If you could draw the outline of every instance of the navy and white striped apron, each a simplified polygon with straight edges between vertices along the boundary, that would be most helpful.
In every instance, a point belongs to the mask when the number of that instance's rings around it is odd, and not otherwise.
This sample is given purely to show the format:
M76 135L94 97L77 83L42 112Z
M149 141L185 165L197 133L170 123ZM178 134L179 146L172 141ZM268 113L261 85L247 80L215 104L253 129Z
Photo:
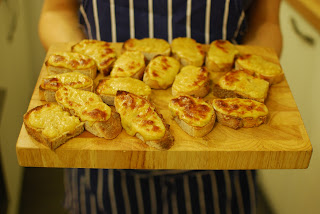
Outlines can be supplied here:
M189 213L200 214L204 213L217 214L256 214L255 171L243 170L218 170L214 171L208 170L191 171L175 170L124 170L90 169L65 169L65 207L73 213L86 214L105 213L154 214ZM130 38L162 38L170 42L177 37L193 37L197 42L208 44L215 39L226 39L234 43L240 43L246 29L246 19L245 14L246 2L238 0L129 0L83 0L80 9L80 22L84 27L89 38L114 42L123 42Z

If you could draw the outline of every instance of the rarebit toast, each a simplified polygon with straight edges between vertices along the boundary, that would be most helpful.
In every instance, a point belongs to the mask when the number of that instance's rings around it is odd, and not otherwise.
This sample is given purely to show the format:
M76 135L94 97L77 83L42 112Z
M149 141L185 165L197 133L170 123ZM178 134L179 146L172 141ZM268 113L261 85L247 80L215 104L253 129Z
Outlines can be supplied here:
M268 110L265 104L258 102L254 100L247 99L233 98L228 98L224 99L214 99L212 104L216 112L218 122L224 125L234 129L255 127L259 126L267 121Z
M135 136L150 146L160 150L166 150L173 146L174 139L169 130L169 125L165 121L162 115L158 113L154 105L143 97L124 91L118 91L115 100L115 105L116 111L120 114L121 118L121 122L123 127L130 136Z
M111 77L130 77L138 79L142 79L143 73L145 69L145 60L144 56L141 52L137 51L125 51L115 62L113 68L110 74Z
M172 57L166 56L158 56L156 57L150 61L144 73L143 80L149 86L154 89L165 89L169 88L172 84L176 76L180 69L180 64L177 60Z
M88 76L93 79L96 77L97 69L97 67L95 61L90 57L79 53L71 52L58 52L49 56L45 63L49 76L50 75L60 74L68 72L78 72Z
M179 37L172 40L171 47L173 57L177 59L181 64L182 66L191 65L198 66L198 67L203 65L205 56L205 52L201 44L196 42L194 39L185 37Z
M109 78L101 79L98 84L96 88L96 94L98 94L106 104L110 105L114 105L114 99L118 90L125 91L141 96L147 99L149 99L149 97L151 93L151 88L142 81L134 78L128 77L124 77L120 78Z
M117 55L115 51L112 47L110 43L104 41L92 40L84 39L86 40L83 40L71 47L72 52L77 52L91 57L92 58L93 58L96 63L98 69L102 74L107 75L109 74L112 68L113 64L116 60L117 59Z
M165 56L169 56L171 52L171 48L169 43L165 40L163 39L153 38L149 38L137 39L133 38L124 42L123 46L123 50L126 51L138 51L142 52L147 60L149 61L155 57L156 56L161 55Z
M181 128L184 131L191 136L196 137L202 137L208 134L212 129L215 123L216 118L214 109L211 104L209 104L200 98L196 98L186 95L182 95L177 97L173 98L169 101L169 108L173 118Z
M24 115L23 119L26 130L28 134L41 143L47 146L52 150L54 150L60 146L65 143L70 139L82 133L84 129L84 123L79 120L79 118L71 115L60 106L56 103L48 103L34 108L30 110Z
M69 73L64 73L55 75L47 76L42 79L42 83L39 87L39 91L41 99L50 102L54 102L56 101L55 96L56 91L62 86L67 85L77 89L85 90L89 91L93 91L93 80L89 77L83 74L76 72L67 72Z
M207 53L206 60L206 67L207 67L209 71L221 71L223 72L228 71L232 69L234 65L235 58L239 53L238 49L233 44L226 40L215 40L210 44L209 49Z
M221 98L236 98L234 97L252 99L260 102L264 102L267 96L269 88L269 82L254 76L250 75L250 73L244 70L235 70L226 73L220 78L218 82L213 88L213 93L216 97Z
M92 92L76 89L69 86L64 86L59 88L55 95L58 103L71 113L79 117L81 121L85 122L85 129L98 137L102 137L106 139L112 139L116 137L121 133L122 129L119 114L112 110L108 105L104 103L98 95Z
M173 96L182 95L190 95L196 97L204 97L209 93L210 89L210 81L209 74L208 70L204 67L198 67L190 65L182 68L176 77L173 83L172 88L172 94Z
M269 61L258 55L248 54L240 56L236 59L235 64L235 68L237 69L241 69L246 70L252 73L258 77L267 81L271 84L275 84L281 82L284 78L284 74L280 64Z

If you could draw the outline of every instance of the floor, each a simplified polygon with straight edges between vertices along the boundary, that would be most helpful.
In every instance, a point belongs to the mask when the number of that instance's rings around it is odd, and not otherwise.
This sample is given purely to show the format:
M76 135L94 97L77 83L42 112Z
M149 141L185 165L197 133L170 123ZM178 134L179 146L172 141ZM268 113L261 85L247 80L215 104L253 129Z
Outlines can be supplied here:
M63 169L49 168L25 168L23 186L21 202L20 207L20 214L67 214L68 212L63 209L63 199L64 195L63 180ZM274 214L265 199L262 192L258 190L258 199L257 214Z

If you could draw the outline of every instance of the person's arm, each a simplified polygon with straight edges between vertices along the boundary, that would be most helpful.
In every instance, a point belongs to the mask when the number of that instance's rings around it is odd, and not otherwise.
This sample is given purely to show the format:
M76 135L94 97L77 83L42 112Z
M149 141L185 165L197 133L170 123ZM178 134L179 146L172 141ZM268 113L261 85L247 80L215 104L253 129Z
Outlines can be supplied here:
M52 44L56 43L76 41L80 41L86 37L79 24L78 16L79 4L79 0L45 0L43 4L38 27L39 32L39 36L42 44L47 51Z
M248 31L244 39L243 44L251 45L255 45L272 48L276 51L277 55L280 57L282 49L282 37L279 20L279 16L280 0L254 0L251 5L248 12Z

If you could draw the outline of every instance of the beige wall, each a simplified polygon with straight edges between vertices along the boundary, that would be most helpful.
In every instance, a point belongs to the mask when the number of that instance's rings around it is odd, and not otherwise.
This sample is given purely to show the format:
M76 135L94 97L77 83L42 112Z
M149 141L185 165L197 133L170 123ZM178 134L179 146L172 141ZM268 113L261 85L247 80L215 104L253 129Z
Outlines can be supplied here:
M284 1L281 8L281 25L284 37L284 48L281 63L298 107L300 111L306 128L313 147L313 153L310 165L308 169L300 170L260 170L259 180L276 213L283 214L302 214L300 213L313 214L320 213L320 206L319 202L320 194L320 160L319 155L320 149L319 145L320 137L320 98L319 94L320 90L320 35L294 10ZM302 40L298 35L294 33L290 19L295 18L298 27L303 34L310 36L315 39L315 45L310 45Z
M9 203L8 214L15 214L18 210L22 178L23 172L23 168L19 166L17 162L15 146L22 123L22 116L26 111L36 80L38 74L40 70L41 63L44 57L44 52L38 42L36 24L39 13L39 9L42 1L35 1L12 0L1 2L0 7L0 62L0 87L7 89L6 100L4 105L2 121L0 128L0 132L1 154L8 194L9 194ZM10 42L6 39L10 30L11 24L15 17L17 21L16 30L12 41Z

